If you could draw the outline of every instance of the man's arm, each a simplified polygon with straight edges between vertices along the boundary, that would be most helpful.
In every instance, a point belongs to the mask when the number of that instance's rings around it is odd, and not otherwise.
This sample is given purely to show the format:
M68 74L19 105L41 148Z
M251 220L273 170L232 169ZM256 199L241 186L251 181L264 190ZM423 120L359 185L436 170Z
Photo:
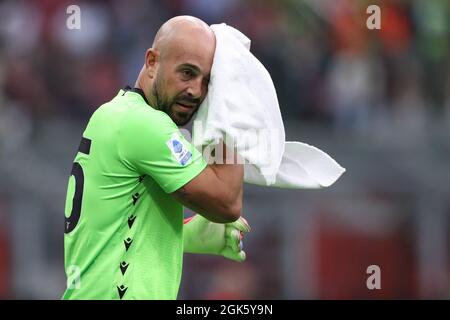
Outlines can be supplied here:
M200 174L178 190L172 193L177 200L185 206L194 211L202 215L210 221L218 223L226 223L235 221L240 218L242 207L243 185L243 164L238 163L237 158L237 153L234 152L233 164L212 164L207 166ZM226 160L227 149L224 143L224 150L223 155Z

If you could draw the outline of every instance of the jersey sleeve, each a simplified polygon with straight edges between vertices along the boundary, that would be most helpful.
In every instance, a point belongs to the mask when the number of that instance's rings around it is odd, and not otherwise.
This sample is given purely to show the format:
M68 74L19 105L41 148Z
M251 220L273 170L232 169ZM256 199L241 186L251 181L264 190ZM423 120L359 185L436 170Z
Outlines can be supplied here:
M131 113L123 122L121 128L119 136L119 153L122 161L128 166L137 171L139 175L146 174L152 177L166 193L174 192L198 175L207 165L200 152L190 143L186 140L175 124L168 115L160 111L154 110L143 110L141 109Z

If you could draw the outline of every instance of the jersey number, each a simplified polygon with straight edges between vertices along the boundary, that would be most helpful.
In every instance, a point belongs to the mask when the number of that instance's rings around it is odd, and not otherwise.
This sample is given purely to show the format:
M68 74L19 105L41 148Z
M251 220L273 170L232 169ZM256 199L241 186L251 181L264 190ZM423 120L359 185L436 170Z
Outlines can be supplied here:
M72 202L72 209L69 217L65 217L65 234L70 233L75 228L78 223L80 217L81 211L82 202L84 185L84 174L82 166L78 162L74 162L72 167L71 176L73 175L75 179L75 190ZM90 151L91 140L83 137L78 151L89 155Z

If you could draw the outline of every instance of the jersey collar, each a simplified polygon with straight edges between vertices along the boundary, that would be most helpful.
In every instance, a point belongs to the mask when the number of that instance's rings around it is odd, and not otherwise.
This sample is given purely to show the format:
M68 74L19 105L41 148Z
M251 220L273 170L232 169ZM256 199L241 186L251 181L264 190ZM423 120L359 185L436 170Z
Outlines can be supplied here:
M135 87L133 88L129 86L127 86L123 89L125 92L125 93L129 91L137 93L141 96L148 105L150 105L142 89Z

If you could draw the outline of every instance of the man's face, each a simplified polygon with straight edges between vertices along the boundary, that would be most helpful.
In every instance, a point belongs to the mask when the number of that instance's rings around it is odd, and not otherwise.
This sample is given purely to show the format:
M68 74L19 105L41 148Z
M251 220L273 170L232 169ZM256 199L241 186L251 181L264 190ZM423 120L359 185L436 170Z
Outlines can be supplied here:
M156 109L166 112L178 126L182 126L188 123L198 109L207 94L210 73L212 62L212 57L204 52L187 51L185 47L182 54L170 53L165 56L161 56L155 80L153 83L152 93L156 101Z

